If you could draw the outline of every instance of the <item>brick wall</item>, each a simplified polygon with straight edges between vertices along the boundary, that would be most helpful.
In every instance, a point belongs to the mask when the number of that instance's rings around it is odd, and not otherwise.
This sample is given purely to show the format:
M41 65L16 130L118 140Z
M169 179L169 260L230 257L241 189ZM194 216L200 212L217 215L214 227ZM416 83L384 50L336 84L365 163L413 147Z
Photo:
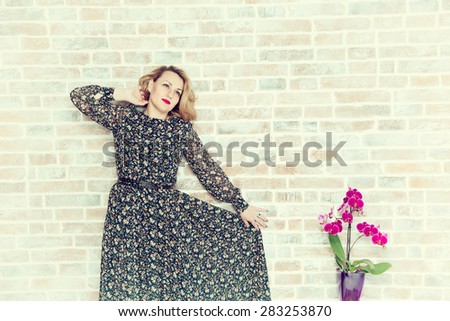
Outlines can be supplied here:
M329 0L164 0L1 0L0 19L0 300L97 300L101 234L109 190L116 177L114 168L103 165L111 160L107 152L112 138L109 132L82 116L72 105L68 96L73 87L95 83L107 86L134 86L139 76L160 64L174 64L186 69L192 77L199 97L197 108L200 116L196 124L203 141L219 143L225 151L216 157L252 204L270 209L270 228L264 231L273 300L336 299L336 287L333 258L315 218L339 203L348 186L359 188L364 193L368 221L381 225L391 238L385 250L363 242L355 246L355 256L390 261L394 268L380 276L367 276L363 300L450 300L449 250L450 208L450 104L450 0L333 1ZM179 188L203 198L210 199L187 167L179 173ZM348 166L341 166L335 159L327 167L325 147L327 132L331 133L332 147L345 142L338 154ZM250 167L241 166L240 161L252 161L238 149L246 142L258 143L248 151L256 152L260 160ZM302 147L309 142L319 143L325 148L313 149L303 156ZM286 166L298 153L302 156L298 165ZM264 149L263 141L269 139L277 146ZM226 156L225 149L233 144L238 145ZM320 167L310 165L322 160ZM279 147L284 143L284 154Z

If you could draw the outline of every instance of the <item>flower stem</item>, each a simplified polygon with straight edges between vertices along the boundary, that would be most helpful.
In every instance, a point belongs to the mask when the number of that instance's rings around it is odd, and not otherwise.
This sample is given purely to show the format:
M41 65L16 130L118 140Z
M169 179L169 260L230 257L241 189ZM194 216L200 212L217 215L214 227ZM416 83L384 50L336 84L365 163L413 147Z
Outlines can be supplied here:
M348 223L347 238L346 250L347 254L347 260L350 261L350 257L351 245L350 247L351 241L351 223Z
M365 235L360 235L353 243L350 248L350 252L351 250L357 241Z

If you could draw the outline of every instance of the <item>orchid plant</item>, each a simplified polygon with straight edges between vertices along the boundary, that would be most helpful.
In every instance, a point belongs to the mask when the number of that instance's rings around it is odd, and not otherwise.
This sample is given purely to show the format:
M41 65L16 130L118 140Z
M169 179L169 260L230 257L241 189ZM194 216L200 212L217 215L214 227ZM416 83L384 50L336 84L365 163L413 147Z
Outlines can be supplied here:
M387 234L380 231L378 226L365 222L359 223L355 226L360 234L352 243L352 226L355 215L362 216L364 213L364 207L363 196L357 189L349 188L343 202L337 210L337 215L335 216L333 207L329 213L318 216L319 223L323 226L323 231L327 233L329 242L339 268L344 272L356 272L369 273L377 275L385 272L391 267L390 263L384 262L376 264L368 259L363 259L351 261L351 251L356 242L365 237L370 237L373 244L384 247L388 243L388 238ZM344 224L347 224L346 243L346 247L345 252L338 234L344 230Z

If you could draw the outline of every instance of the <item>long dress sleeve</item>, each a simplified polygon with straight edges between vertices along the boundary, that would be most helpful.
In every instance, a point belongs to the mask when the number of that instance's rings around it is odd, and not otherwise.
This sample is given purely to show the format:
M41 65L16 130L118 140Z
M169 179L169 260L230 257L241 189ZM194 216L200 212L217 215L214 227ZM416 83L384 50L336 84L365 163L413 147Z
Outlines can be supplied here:
M120 122L121 112L121 106L110 104L113 100L114 88L104 87L96 85L90 85L88 86L78 87L71 91L70 96L73 103L80 111L91 119L108 129L111 130L115 129Z
M233 185L222 169L216 161L214 161L203 145L198 135L193 128L191 123L189 122L187 136L183 148L183 155L191 167L194 173L205 188L211 195L220 201L232 204L236 211L239 213L243 212L249 205L243 198L239 189Z

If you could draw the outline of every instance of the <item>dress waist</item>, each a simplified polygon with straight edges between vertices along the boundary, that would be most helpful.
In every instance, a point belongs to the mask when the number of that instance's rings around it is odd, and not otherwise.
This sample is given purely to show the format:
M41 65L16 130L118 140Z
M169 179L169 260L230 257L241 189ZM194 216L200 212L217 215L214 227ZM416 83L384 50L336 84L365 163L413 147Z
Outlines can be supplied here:
M133 180L125 178L120 178L117 180L121 183L132 186L140 188L157 189L169 189L173 188L173 185L169 185L155 184L149 181L137 180Z

